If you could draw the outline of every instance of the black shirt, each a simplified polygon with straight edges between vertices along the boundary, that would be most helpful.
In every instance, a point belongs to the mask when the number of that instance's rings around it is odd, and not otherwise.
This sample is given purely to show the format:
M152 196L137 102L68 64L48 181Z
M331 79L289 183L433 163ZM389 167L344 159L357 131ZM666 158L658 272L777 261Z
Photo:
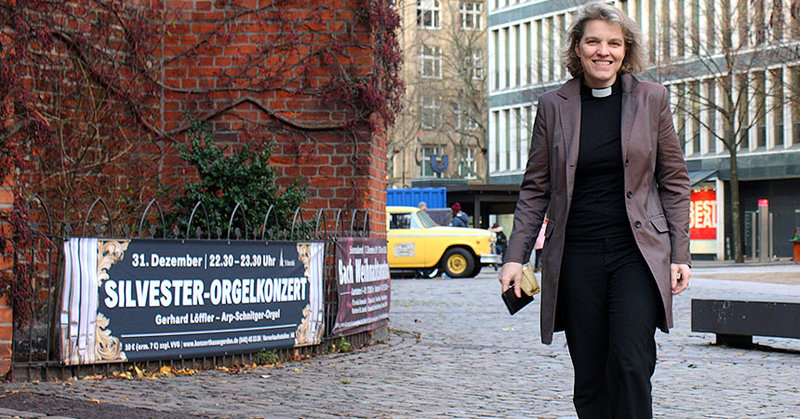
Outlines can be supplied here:
M630 235L631 231L628 222L624 199L624 173L621 143L621 107L622 101L621 80L619 76L612 87L612 95L605 97L593 97L591 88L581 83L581 109L579 153L571 206L566 227L566 238L580 240Z

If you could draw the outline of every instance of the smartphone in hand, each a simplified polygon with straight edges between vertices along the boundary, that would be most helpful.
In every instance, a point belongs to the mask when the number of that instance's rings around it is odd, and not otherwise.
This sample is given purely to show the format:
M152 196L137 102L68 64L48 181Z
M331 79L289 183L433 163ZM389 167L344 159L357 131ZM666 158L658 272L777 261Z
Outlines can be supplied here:
M522 297L517 297L514 291L514 284L511 284L509 288L501 295L511 315L515 314L517 312L524 307L533 300L533 296L529 295L524 292L521 293Z

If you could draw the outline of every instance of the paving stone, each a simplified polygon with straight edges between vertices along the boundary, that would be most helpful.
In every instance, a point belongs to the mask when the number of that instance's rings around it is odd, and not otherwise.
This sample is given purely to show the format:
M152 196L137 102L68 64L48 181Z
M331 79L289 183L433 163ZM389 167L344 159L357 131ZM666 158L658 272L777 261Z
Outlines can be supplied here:
M3 383L0 390L20 390L83 400L92 398L105 403L224 418L286 417L325 418L351 417L378 418L446 417L517 418L572 418L575 414L572 404L572 368L564 336L556 333L552 346L539 343L539 306L533 303L512 318L501 303L495 271L489 270L475 279L398 280L392 283L391 332L386 343L348 353L327 355L273 367L248 368L233 376L221 371L202 371L193 376L145 380L76 380L67 385L57 382L31 384ZM800 286L710 279L703 279L703 273L737 272L741 274L768 275L776 269L796 274L800 285L800 265L772 268L695 268L690 289L675 298L675 327L669 334L657 333L659 359L653 381L654 412L657 418L719 417L800 417L800 393L797 373L800 369L800 339L753 338L763 349L747 350L715 346L713 335L690 332L690 302L692 298L721 298L751 300L800 302Z
M12 409L4 408L0 408L0 417L22 418L26 419L31 418L39 418L47 416L42 413L29 412Z

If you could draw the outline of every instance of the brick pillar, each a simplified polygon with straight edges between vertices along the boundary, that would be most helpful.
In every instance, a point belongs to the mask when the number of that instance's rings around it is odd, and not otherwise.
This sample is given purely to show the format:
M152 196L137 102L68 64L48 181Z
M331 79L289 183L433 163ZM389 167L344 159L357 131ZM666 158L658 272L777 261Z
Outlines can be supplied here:
M8 217L13 209L13 190L14 182L12 176L9 176L0 183L0 243L5 243L5 248L0 250L0 275L13 275L13 233L10 225L8 222ZM11 363L13 328L13 313L7 296L0 296L0 377L4 376L10 371Z
M14 198L13 191L15 185L13 173L6 176L0 175L0 276L13 275L13 232L7 218L13 209ZM1 295L0 300L0 377L4 377L9 373L11 366L13 327L13 312L6 295ZM10 101L0 100L0 125L4 127L10 126L13 120L13 108ZM0 42L7 43L10 37L4 26L0 31ZM8 6L14 7L16 0L7 0ZM0 162L0 164L8 164L8 162ZM5 59L4 54L0 59Z

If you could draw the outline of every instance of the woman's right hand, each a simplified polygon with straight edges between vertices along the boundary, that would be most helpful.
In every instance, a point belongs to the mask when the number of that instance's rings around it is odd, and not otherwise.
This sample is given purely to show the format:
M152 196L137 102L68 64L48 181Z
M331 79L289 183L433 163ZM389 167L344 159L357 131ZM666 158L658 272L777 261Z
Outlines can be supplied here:
M515 295L519 298L521 298L522 264L515 262L505 262L503 265L499 275L499 280L501 283L501 292L505 292L513 283L515 290Z

